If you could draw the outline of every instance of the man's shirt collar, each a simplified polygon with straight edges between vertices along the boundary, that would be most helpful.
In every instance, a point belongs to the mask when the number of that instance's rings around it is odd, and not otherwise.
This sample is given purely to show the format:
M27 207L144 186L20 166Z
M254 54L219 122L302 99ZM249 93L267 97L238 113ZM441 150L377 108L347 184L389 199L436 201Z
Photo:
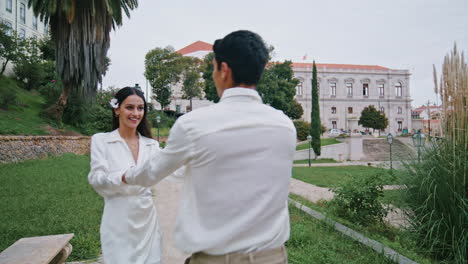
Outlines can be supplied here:
M240 96L245 97L249 97L261 103L262 103L262 99L258 93L255 89L238 87L235 87L231 88L225 89L222 96L220 100L220 102L224 101L227 99L236 97Z

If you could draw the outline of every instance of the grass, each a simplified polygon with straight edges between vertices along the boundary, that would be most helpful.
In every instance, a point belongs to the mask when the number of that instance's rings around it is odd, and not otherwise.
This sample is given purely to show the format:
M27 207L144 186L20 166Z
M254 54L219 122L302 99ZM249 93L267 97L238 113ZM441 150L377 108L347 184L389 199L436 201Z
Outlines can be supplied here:
M324 163L339 163L339 162L333 159L327 158L323 158L325 159L316 159L318 160L311 159L311 163L313 164ZM308 164L309 160L307 159L303 160L296 160L292 163L297 164Z
M376 225L368 227L365 227L354 224L345 219L332 215L327 207L328 203L324 201L320 201L317 203L313 203L298 195L290 194L290 198L312 209L322 213L331 219L344 225L356 231L361 233L367 237L375 240L393 249L403 255L421 264L440 263L449 263L445 262L438 262L422 255L418 247L416 242L412 239L413 235L409 231L401 230L389 226L381 225ZM328 263L336 263L332 261ZM290 206L291 209L294 206Z
M161 127L163 128L160 128L159 132L159 136L162 137L167 137L169 136L170 128L166 127ZM157 134L158 136L157 128L151 128L151 130L153 138L157 140Z
M325 146L329 145L343 143L334 138L321 138L321 146ZM309 147L309 143L307 142L296 146L296 150L301 150L308 149Z
M293 206L290 206L291 235L289 240L286 244L289 261L289 263L294 264L325 263L357 263L361 264L372 263L393 263L382 255L363 245L337 232L331 227L315 219Z
M349 174L366 176L365 175L373 174L381 172L386 171L385 169L365 166L337 166L335 167L293 167L293 178L318 186L323 187L334 187L344 180Z
M69 260L78 260L96 258L100 253L99 229L103 206L103 199L97 195L87 181L87 174L89 170L89 156L77 156L70 153L59 157L52 157L46 160L32 160L16 164L0 165L0 207L2 211L0 215L0 251L2 251L19 239L25 237L72 233L76 234L71 242L73 250Z
M27 91L18 87L15 81L5 77L0 77L0 86L8 87L9 90L13 91L17 94L18 105L10 106L8 110L2 109L0 107L0 121L0 134L5 135L43 135L48 134L44 128L48 123L40 117L40 113L44 106L45 102L44 98L36 91Z

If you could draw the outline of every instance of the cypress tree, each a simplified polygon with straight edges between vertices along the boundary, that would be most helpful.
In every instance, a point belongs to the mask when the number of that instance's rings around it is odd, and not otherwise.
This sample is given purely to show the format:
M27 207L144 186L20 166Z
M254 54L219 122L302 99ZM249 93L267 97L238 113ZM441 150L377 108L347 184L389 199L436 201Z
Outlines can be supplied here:
M316 156L316 158L321 155L321 143L320 139L321 131L320 110L319 105L318 89L317 76L317 70L316 65L314 60L313 62L313 66L312 87L312 100L311 119L311 123L310 134L312 138L312 147Z

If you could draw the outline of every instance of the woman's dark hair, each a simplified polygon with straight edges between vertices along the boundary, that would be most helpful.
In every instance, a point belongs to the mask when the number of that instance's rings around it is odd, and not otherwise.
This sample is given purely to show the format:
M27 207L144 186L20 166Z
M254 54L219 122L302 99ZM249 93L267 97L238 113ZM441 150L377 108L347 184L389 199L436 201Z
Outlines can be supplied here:
M137 131L142 135L149 138L152 138L151 133L151 131L149 123L146 118L148 110L147 104L142 91L133 87L125 87L121 89L116 93L115 97L120 108L121 103L129 96L132 95L136 95L140 97L143 101L144 103L144 114L142 119L137 128ZM112 120L112 124L113 130L119 128L119 120L118 116L116 116L114 109L112 112L113 117Z

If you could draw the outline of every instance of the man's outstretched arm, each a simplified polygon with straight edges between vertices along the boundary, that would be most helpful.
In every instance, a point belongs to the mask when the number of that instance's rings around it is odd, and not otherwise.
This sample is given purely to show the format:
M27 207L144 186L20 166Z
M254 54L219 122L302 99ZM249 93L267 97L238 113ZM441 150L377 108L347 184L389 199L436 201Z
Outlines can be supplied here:
M181 122L176 122L172 128L165 148L158 153L149 153L150 157L143 163L129 169L122 176L122 181L131 185L152 186L171 174L189 161L193 154L193 147L192 142L185 131Z

